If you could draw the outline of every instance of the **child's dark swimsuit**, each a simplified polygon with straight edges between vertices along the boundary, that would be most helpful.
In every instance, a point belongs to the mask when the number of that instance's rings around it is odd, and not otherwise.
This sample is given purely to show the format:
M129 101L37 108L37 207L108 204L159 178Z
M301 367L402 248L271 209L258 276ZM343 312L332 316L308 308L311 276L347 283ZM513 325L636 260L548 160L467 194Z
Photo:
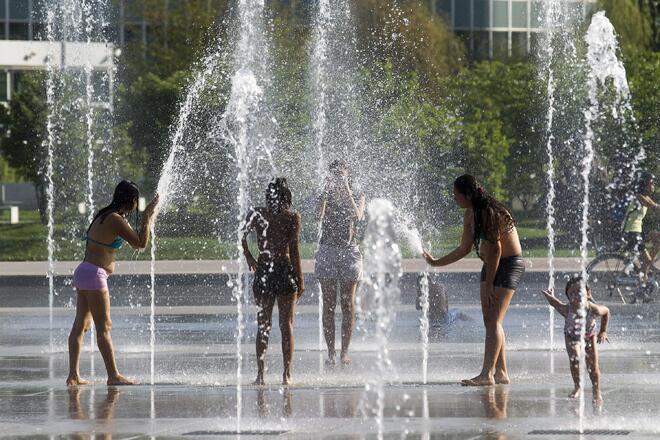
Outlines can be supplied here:
M284 261L273 261L263 254L258 258L257 266L254 277L253 292L255 296L272 295L272 296L289 295L298 291L298 286L295 277L294 269L290 262Z

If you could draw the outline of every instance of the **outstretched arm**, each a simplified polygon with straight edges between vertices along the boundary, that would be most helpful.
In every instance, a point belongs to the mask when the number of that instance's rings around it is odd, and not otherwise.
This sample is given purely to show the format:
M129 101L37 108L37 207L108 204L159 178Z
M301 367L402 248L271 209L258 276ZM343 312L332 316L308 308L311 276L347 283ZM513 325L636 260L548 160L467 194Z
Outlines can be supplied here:
M129 245L135 249L141 250L147 247L150 237L150 228L155 216L155 211L160 197L157 194L148 205L143 213L142 222L138 232L135 232L127 221L120 215L115 213L110 216L110 220L113 224L117 235L124 239Z
M246 259L248 266L251 271L255 271L256 269L257 263L250 250L247 239L248 236L254 227L255 218L258 214L254 210L250 210L242 226L243 235L241 241L244 255Z
M466 209L464 216L463 229L460 243L458 247L448 254L435 260L433 257L428 251L424 250L423 254L428 264L435 267L439 267L451 264L463 258L469 254L472 249L473 243L473 226L474 218L472 209Z
M600 330L598 334L597 339L598 343L609 342L607 332L607 328L610 314L609 309L605 306L589 302L589 306L593 314L601 317L601 321Z
M566 319L568 312L568 308L566 304L561 302L554 296L554 292L551 288L547 290L543 290L542 292L550 305L554 308Z

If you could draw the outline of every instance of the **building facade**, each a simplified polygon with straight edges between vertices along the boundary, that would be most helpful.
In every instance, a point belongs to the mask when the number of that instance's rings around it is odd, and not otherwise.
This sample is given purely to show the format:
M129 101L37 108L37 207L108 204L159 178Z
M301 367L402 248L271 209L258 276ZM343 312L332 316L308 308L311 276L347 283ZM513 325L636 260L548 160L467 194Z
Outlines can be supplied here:
M115 49L113 45L100 42L91 43L70 41L47 42L44 21L46 0L0 0L0 103L8 102L14 92L20 88L21 78L25 71L46 70L49 64L58 68L84 69L88 65L93 66L92 80L95 84L95 90L107 91L99 99L99 105L110 105L113 86L112 82L114 67Z
M538 0L430 0L431 12L443 15L451 27L464 41L471 55L478 59L485 59L524 58L534 47L540 27L539 18L541 13L542 1ZM597 0L565 0L567 7L573 11L573 16L580 17L588 17L595 9L597 5Z

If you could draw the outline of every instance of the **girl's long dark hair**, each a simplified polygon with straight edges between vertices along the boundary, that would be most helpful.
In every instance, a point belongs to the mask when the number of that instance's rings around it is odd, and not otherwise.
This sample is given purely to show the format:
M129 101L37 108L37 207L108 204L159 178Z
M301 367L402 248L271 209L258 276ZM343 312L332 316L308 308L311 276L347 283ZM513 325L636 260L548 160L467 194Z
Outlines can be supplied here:
M279 177L271 180L266 191L266 204L268 209L273 212L277 213L290 208L292 204L292 194L288 186L287 178Z
M500 234L509 232L513 230L515 226L515 221L513 217L504 205L493 197L486 193L482 185L478 182L474 176L467 174L457 177L454 182L454 186L458 192L466 196L472 201L474 214L474 228L473 243L478 254L482 234L487 241L494 242L499 240Z
M132 209L139 197L139 190L136 184L130 181L122 180L116 187L114 191L112 202L107 206L98 211L98 212L94 217L88 228L88 232L95 220L99 219L101 224L109 214L120 211L122 209Z

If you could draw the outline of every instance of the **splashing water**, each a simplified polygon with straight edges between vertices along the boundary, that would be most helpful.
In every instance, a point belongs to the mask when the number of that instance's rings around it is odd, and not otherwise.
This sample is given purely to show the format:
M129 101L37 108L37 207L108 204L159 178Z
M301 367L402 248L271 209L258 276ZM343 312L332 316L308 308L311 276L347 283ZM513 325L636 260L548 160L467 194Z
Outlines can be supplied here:
M395 240L393 220L394 208L390 201L383 199L374 199L369 204L368 209L369 221L364 241L365 248L369 250L365 259L364 296L369 297L371 308L376 320L375 338L378 344L377 373L374 380L366 386L365 391L373 389L376 395L376 403L375 416L378 432L378 438L382 439L384 434L385 380L391 373L391 361L389 357L389 338L395 316L395 308L400 296L399 279L401 275L401 253L398 245Z
M554 264L555 242L554 218L555 210L555 161L553 147L554 138L553 133L553 127L555 112L555 74L553 66L554 56L554 48L552 41L557 33L566 33L567 25L565 17L562 13L561 2L554 0L542 3L539 20L547 31L542 34L545 41L539 45L541 65L541 73L545 78L547 85L546 91L548 103L546 118L546 132L547 174L548 192L546 198L546 228L548 236L548 289L553 291L555 283L555 269ZM549 314L550 350L554 350L554 310L553 306L548 306ZM554 374L554 358L551 358L550 372ZM566 42L566 34L559 37L562 38Z
M58 117L58 106L55 105L55 96L56 66L53 64L54 60L49 56L47 60L46 95L46 103L49 110L46 122L47 139L46 140L47 155L46 172L46 194L47 204L46 208L47 224L48 273L47 271L49 290L48 300L49 308L49 349L52 354L53 351L53 311L54 297L56 294L54 286L54 253L55 249L54 234L54 165L53 167L55 145L57 141L57 134L55 126L55 122ZM51 44L55 44L55 34L54 30L55 16L55 8L48 8L46 15L46 27L47 39Z
M327 77L328 73L326 64L328 58L327 53L328 47L327 34L331 18L329 0L319 0L314 30L314 43L311 61L312 80L316 102L313 118L314 141L317 157L316 179L319 194L323 191L326 174L326 166L323 147L327 122L326 109ZM323 293L319 287L318 302L318 339L319 361L319 373L323 372L324 335L323 330ZM320 221L316 241L320 243L322 225Z

